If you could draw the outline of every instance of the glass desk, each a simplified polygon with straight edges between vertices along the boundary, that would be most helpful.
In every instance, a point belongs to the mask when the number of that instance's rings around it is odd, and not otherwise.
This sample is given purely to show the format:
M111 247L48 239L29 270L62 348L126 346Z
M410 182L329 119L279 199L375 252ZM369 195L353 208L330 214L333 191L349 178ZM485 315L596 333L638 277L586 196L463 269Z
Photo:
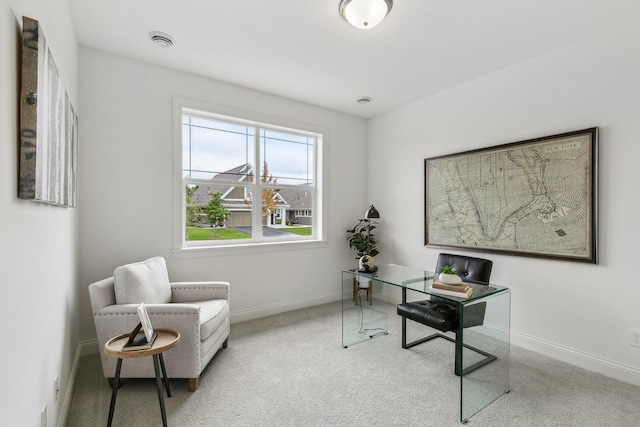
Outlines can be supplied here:
M423 270L392 264L380 266L375 273L362 273L355 270L342 270L342 343L344 348L388 334L388 313L384 308L376 308L376 303L363 300L360 296L364 290L373 286L373 292L367 290L367 295L378 295L378 300L390 300L380 292L388 285L402 289L402 303L407 302L407 292L411 291L422 294L410 300L428 299L428 295L434 295L456 305L460 317L459 322L463 323L465 311L478 304L486 304L485 316L482 325L458 329L459 345L463 346L460 353L460 372L456 372L460 381L460 421L466 423L468 419L509 390L510 312L510 289L492 284L484 285L469 283L474 290L471 298L460 298L440 294L429 289L433 281L434 273ZM403 317L402 342L406 342L406 321ZM452 344L450 359L454 360L455 348ZM427 331L431 329L424 325L416 324ZM432 363L441 363L437 360L428 360Z

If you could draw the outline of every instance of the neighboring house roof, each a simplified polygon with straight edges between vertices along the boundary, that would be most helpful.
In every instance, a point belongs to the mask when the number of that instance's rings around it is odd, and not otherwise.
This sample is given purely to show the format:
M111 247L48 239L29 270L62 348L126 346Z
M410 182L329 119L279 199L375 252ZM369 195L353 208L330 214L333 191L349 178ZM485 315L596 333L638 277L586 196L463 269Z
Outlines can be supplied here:
M253 170L250 164L245 164L215 175L211 180L212 184L201 184L194 193L191 200L192 204L200 206L206 205L210 200L212 194L221 193L224 205L247 205L244 200L232 200L226 198L236 186L233 184L240 182L245 181L248 175L253 175Z
M308 210L312 209L312 203L311 192L306 189L304 185L299 188L286 188L280 190L279 194L290 209L301 210L303 209Z
M204 206L209 202L212 194L220 193L222 197L223 205L228 208L238 207L240 206L247 207L249 204L243 199L232 199L229 196L236 187L236 183L245 181L249 176L254 176L253 167L247 163L216 175L211 180L211 184L201 184L194 193L191 200L193 205ZM284 188L278 191L276 195L277 201L277 206L292 209L312 209L312 200L310 192L303 185L298 188Z
M221 182L219 181L230 182L238 182L243 181L248 176L253 176L254 174L253 168L249 163L241 165L227 171L218 174L213 177L211 181Z

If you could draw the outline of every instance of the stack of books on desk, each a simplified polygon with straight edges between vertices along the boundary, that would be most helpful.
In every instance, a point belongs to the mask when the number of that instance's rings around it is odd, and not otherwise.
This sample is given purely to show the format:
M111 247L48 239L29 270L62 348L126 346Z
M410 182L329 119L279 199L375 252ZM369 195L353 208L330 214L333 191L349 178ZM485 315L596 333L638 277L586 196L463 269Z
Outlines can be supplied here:
M435 293L462 298L467 298L471 297L473 293L473 289L467 283L463 282L459 284L455 285L446 284L441 282L437 280L434 280L430 288L431 291Z

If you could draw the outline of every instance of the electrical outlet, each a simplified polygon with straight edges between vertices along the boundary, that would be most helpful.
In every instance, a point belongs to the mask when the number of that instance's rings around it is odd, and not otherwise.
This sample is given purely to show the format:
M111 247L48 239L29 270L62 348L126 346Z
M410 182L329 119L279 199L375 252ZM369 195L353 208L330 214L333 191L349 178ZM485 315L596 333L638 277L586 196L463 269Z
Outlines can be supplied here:
M640 347L640 330L634 329L630 329L630 336L629 334L630 341L630 345L636 347Z
M47 405L45 404L41 412L41 427L47 427Z
M59 375L56 375L54 379L54 403L58 403L57 402L59 395L60 390L59 383Z

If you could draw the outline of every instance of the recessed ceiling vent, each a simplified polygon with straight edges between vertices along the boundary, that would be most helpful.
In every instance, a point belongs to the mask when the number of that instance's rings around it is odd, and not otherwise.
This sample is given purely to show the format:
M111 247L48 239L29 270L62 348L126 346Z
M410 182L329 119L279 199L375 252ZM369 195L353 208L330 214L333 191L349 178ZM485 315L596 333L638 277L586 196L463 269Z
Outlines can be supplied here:
M168 34L160 32L155 31L150 33L149 34L149 35L152 41L157 45L161 47L167 48L172 46L173 44L173 37Z

